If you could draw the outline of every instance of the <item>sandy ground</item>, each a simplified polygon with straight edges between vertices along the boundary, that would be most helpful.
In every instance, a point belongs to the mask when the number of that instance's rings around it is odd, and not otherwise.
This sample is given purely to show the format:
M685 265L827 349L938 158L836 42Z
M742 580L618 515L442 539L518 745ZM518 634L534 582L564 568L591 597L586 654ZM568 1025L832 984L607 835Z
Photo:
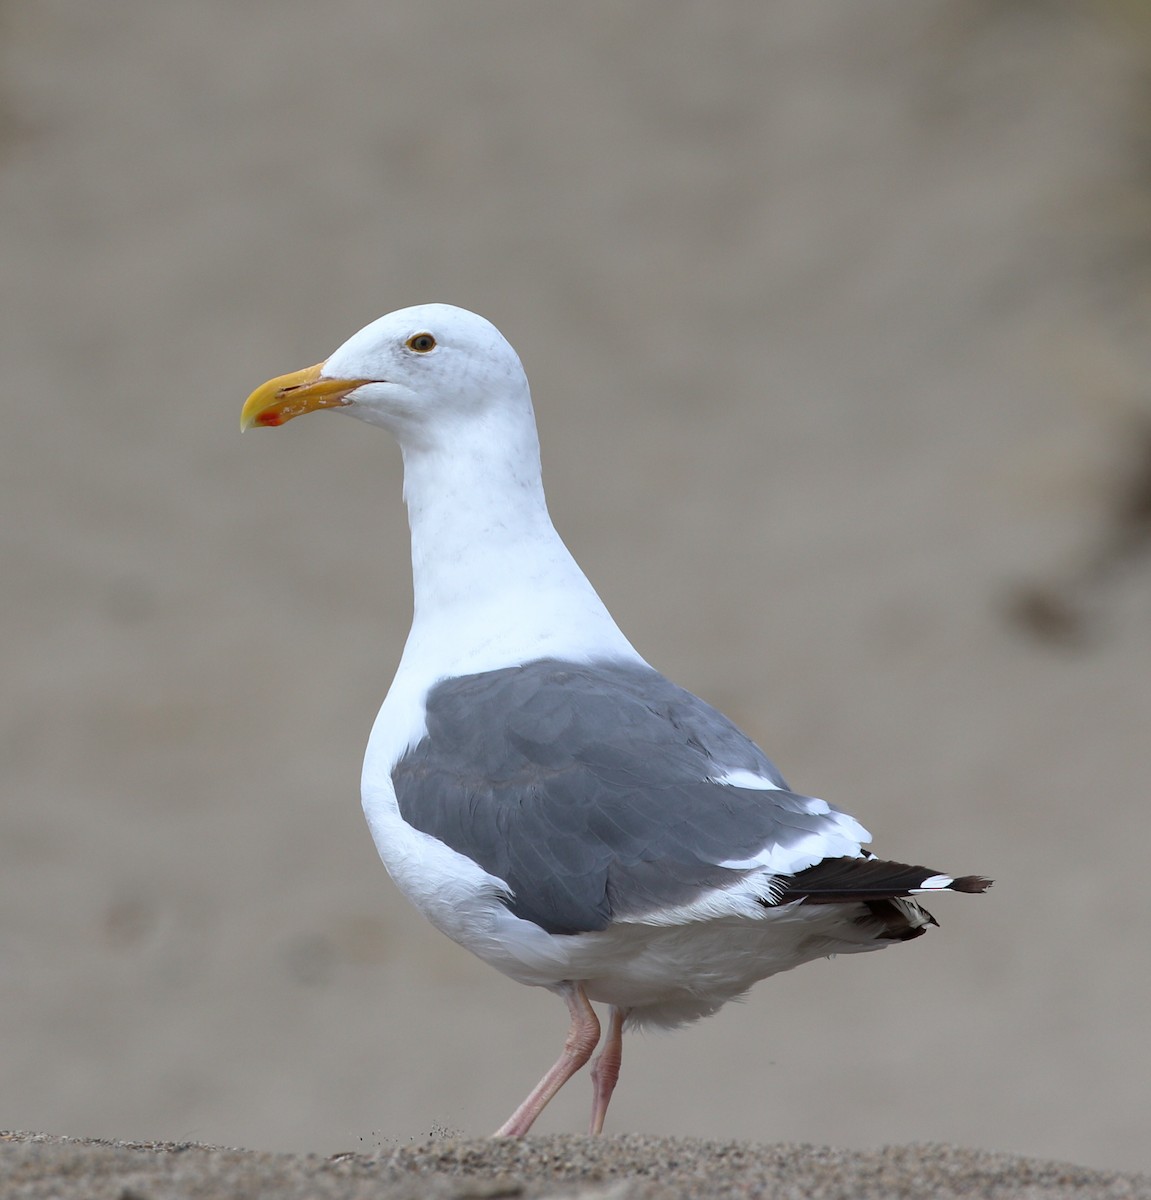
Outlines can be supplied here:
M507 1200L568 1196L588 1200L715 1200L752 1196L823 1200L896 1200L901 1197L982 1197L986 1200L1135 1200L1151 1196L1151 1177L936 1145L893 1147L867 1152L797 1145L763 1146L639 1135L594 1139L561 1134L510 1142L454 1140L431 1141L375 1155L294 1156L215 1148L191 1143L145 1144L88 1142L21 1134L0 1134L0 1186L12 1200L85 1200L93 1194L118 1194L122 1200L149 1200L154 1196L220 1199L258 1195L325 1200Z
M556 1055L566 1016L552 996L515 987L445 941L405 907L377 862L358 809L358 761L406 633L410 599L398 454L381 433L328 414L239 438L239 404L267 376L315 362L378 312L432 298L471 306L497 321L520 351L532 376L556 521L627 632L654 664L729 712L765 746L795 785L857 813L887 855L1000 880L988 897L941 899L932 937L881 954L804 967L693 1030L630 1041L612 1131L843 1146L943 1142L1114 1169L1151 1171L1147 905L1151 573L1134 554L1147 443L1146 30L1138 6L827 0L650 0L558 6L515 0L39 2L0 9L0 347L6 415L0 444L2 837L0 841L0 1125L95 1137L204 1142L329 1155L492 1129ZM540 1123L544 1133L584 1128L587 1084L576 1080Z

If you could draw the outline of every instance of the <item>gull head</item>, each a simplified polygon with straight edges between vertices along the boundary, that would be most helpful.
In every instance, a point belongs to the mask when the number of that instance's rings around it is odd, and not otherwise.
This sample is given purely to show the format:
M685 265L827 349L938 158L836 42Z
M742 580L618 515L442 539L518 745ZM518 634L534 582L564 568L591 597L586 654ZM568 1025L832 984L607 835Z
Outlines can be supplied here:
M304 413L333 407L389 430L403 442L420 441L433 436L432 431L464 422L489 419L495 414L532 413L527 384L521 362L512 347L489 321L467 310L444 304L427 304L401 309L381 317L357 332L322 363L269 381L253 392L244 405L241 423L243 430L255 425L278 426Z

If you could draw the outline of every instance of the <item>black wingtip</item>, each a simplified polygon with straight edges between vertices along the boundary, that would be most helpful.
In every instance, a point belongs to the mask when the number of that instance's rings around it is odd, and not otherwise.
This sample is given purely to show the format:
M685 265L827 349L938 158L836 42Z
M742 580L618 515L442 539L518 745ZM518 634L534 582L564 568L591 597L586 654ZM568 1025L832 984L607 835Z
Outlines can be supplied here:
M974 894L980 894L985 892L993 885L994 880L979 876L965 876L954 878L948 889L953 891Z
M983 893L993 882L985 877L971 875L956 878L933 869L874 858L839 857L826 859L789 877L772 898L771 903L781 903L800 898L809 903L840 903L934 894L946 890L970 893Z

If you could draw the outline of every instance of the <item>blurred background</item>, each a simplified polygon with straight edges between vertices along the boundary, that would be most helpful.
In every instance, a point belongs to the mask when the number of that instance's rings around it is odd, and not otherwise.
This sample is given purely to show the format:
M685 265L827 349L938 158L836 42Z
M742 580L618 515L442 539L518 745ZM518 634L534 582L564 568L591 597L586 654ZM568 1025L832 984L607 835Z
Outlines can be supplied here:
M506 981L431 930L389 885L358 810L361 751L408 629L410 588L399 454L383 433L328 413L240 438L240 403L266 377L315 362L379 313L429 299L470 306L497 322L521 353L534 385L551 506L560 529L632 640L655 665L728 712L765 746L795 786L857 813L885 855L999 879L987 898L941 897L933 936L882 954L805 966L689 1031L631 1038L610 1129L845 1145L941 1140L1113 1167L1151 1169L1151 1039L1147 872L1151 683L1151 407L1146 329L1151 296L1151 15L1137 2L989 0L639 0L566 5L518 0L43 1L0 5L0 341L5 417L0 437L2 761L0 1126L76 1135L173 1139L328 1153L494 1129L557 1054L568 1020L557 999ZM541 1130L583 1130L590 1086L579 1078L546 1113Z

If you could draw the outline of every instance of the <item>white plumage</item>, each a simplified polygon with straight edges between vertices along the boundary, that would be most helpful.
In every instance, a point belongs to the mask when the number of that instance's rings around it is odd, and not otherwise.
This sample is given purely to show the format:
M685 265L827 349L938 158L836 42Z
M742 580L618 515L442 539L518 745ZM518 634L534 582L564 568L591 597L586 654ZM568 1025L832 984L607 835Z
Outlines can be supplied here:
M543 494L536 430L527 381L515 352L490 322L456 307L425 305L397 311L365 327L319 366L264 384L246 403L243 424L275 425L314 408L334 407L388 429L400 443L412 540L414 615L404 654L371 733L363 770L363 806L378 852L401 891L443 932L504 973L525 984L549 987L566 999L573 1020L563 1055L499 1132L522 1135L565 1080L589 1059L600 1033L589 999L612 1006L608 1038L595 1068L592 1130L600 1130L617 1074L624 1024L678 1025L708 1014L771 974L832 953L872 949L922 933L932 918L906 896L921 889L983 890L987 881L880 862L861 848L870 837L857 821L820 800L791 793L773 765L724 718L650 669L621 632L552 526Z

